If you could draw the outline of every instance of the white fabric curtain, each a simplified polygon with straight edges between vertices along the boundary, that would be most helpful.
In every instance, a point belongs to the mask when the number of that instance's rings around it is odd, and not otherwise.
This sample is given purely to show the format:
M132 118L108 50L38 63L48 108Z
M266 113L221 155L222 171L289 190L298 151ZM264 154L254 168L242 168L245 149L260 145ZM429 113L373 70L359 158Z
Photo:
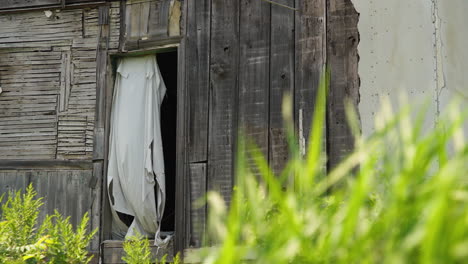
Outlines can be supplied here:
M160 125L160 108L166 89L157 64L155 55L124 58L120 60L117 71L114 92L111 120L108 172L107 181L113 216L113 229L126 233L127 238L137 232L149 237L154 237L157 245L164 245L169 238L162 240L160 236L160 225L164 210L166 196L163 152ZM128 228L117 215L115 211L134 216L132 224Z

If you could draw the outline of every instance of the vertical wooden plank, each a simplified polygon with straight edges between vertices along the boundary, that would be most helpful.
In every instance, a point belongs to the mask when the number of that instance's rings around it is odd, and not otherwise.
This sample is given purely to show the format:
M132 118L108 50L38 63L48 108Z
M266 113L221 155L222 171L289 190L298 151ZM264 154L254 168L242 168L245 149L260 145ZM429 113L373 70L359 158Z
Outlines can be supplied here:
M101 242L107 239L111 239L111 219L110 204L108 200L107 184L106 177L103 177L103 162L93 162L93 168L92 177L97 179L97 184L90 189L92 196L90 199L91 206L90 219L90 224L91 230L98 229L98 234L91 240L90 247L94 250L99 248Z
M325 0L318 0L304 1L296 0L295 37L295 63L296 67L295 84L295 117L296 129L298 136L301 153L305 155L306 147L309 144L308 139L310 133L311 123L315 106L317 90L322 72L326 62L325 11Z
M150 9L148 25L149 36L153 37L167 37L168 35L169 11L170 13L171 0L161 0L157 1L151 2Z
M110 221L110 218L103 218L107 215L101 212L103 198L99 195L102 186L106 185L105 177L103 177L103 163L107 156L106 151L106 123L107 113L106 100L113 96L107 94L108 86L108 81L109 57L107 53L109 46L110 29L109 26L109 15L110 13L109 6L101 6L99 9L99 39L98 43L96 68L97 84L96 109L96 116L94 133L93 166L93 172L89 187L97 194L93 198L93 205L91 219L91 226L93 229L99 226L98 234L91 240L91 251L98 251L100 243L104 237L110 236L110 224L104 228L104 221ZM103 190L102 195L108 194ZM125 10L130 10L128 5ZM127 12L126 18L129 17Z
M269 145L269 161L274 172L278 174L283 170L288 159L288 145L285 124L283 124L282 105L285 93L293 97L294 91L294 33L294 23L295 11L276 5L271 5L271 45L270 78L270 102ZM277 2L291 7L295 6L294 0L282 0Z
M233 184L233 164L237 126L237 110L239 53L239 0L212 0L211 38L210 89L210 100L209 141L208 174L208 180L207 184L209 190L216 190L220 192L227 203L231 200L231 196Z
M171 6L168 21L168 36L180 36L180 21L182 13L181 7L182 5L180 0L172 0L171 2Z
M206 211L205 201L206 187L206 163L199 163L197 164L191 164L190 167L190 226L190 247L197 247L197 248L202 246L202 240L205 233Z
M49 202L50 203L47 190L48 177L47 176L47 171L38 171L33 173L32 178L33 185L38 195L37 197L42 199L43 205L41 208L38 219L38 222L41 223L43 222L47 214L48 210L47 210Z
M6 201L8 193L7 195L5 188L5 172L1 171L0 172L0 181L2 184L0 186L0 196L2 199L0 200L0 204L2 204Z
M57 171L51 171L47 172L47 198L48 196L47 213L48 215L54 214L54 210L56 209L56 202L55 204L57 193L58 184L57 177L58 179L57 173L58 175Z
M209 89L210 67L209 69L210 59L209 55L210 47L210 0L199 0L197 1L187 1L188 9L187 17L186 52L187 78L187 82L190 86L189 93L189 122L188 126L189 132L188 136L189 150L189 162L199 162L207 160L208 137L208 119Z
M348 98L356 110L358 109L359 95L358 58L357 48L359 41L359 35L357 27L359 16L350 0L327 0L327 53L329 68L330 66L331 76L327 107L328 142L329 168L335 167L347 154L351 152L354 146L354 140L346 119L345 106L344 100Z
M71 72L72 74L71 65L72 65L71 60L71 51L62 51L61 73L60 74L60 87L59 108L59 112L63 112L67 110L68 108L69 99L71 91Z
M266 156L268 155L269 104L270 38L270 4L264 1L250 0L240 0L240 38L239 81L239 105L238 109L239 119L239 128L249 140L253 140Z
M139 25L139 39L147 39L149 35L149 26L150 6L150 2L146 1L147 2L142 2L140 5Z
M76 226L78 217L77 210L77 206L82 202L78 199L79 185L79 180L74 177L75 172L69 171L63 176L65 176L66 174L65 185L66 194L65 192L66 200L67 201L65 205L66 215L70 217L70 223L72 223L72 225ZM79 191L84 191L83 189Z
M69 200L69 196L67 193L67 183L68 177L70 173L67 171L58 171L58 173L56 177L56 181L57 185L50 188L55 188L56 193L55 200L55 206L58 211L64 216L68 216L68 212L67 209Z
M136 0L131 0L126 3L126 22L125 24L127 28L126 29L126 39L129 40L138 40L140 37L140 17L141 13L140 4L141 1Z
M178 51L178 65L179 65L177 85L177 121L176 144L176 154L177 158L176 167L176 183L175 218L175 235L173 247L173 253L182 252L188 245L188 240L186 236L187 204L188 176L187 130L188 115L186 106L188 103L188 94L187 90L189 86L186 80L186 67L190 67L186 63L186 40L182 38ZM185 37L187 24L187 1L184 1L181 32Z

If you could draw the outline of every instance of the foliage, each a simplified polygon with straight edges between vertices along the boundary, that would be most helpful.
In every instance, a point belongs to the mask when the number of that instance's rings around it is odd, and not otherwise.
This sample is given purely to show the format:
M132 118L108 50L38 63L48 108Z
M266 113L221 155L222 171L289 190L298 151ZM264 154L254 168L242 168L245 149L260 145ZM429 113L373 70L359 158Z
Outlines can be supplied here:
M59 264L72 263L70 264L87 263L92 259L87 254L86 248L96 231L88 233L88 226L89 218L86 213L75 231L69 222L69 218L64 218L57 212L51 216L47 216L43 224L37 229L38 216L40 207L43 205L41 197L36 199L37 194L31 184L26 190L24 194L19 191L10 194L5 204L2 205L2 214L0 220L0 263L52 263Z
M152 256L151 257L151 252L148 239L140 236L136 236L128 239L124 242L123 246L124 252L127 254L121 259L125 262L131 264L150 264Z
M468 148L464 141L463 128L466 116L455 103L432 131L424 131L423 126L426 114L426 110L406 107L398 114L393 114L389 103L383 103L383 109L376 119L376 132L367 139L359 135L355 112L348 111L351 126L356 136L355 150L339 165L327 173L322 141L325 115L326 78L320 86L307 153L303 158L295 142L291 114L285 111L285 122L289 130L291 158L281 175L275 175L268 165L267 159L255 145L240 138L237 162L237 174L234 195L228 211L219 194L209 193L209 241L219 241L219 247L208 248L200 254L204 263L241 263L247 259L260 264L281 263L468 263ZM285 110L292 108L286 104Z
M163 264L167 263L166 261L167 255L164 255L160 260L156 259L153 259L151 252L149 241L147 238L139 234L129 238L124 242L123 247L125 255L122 260L129 264L142 264L159 263ZM170 263L176 264L180 264L180 256L178 253L174 258L174 260Z

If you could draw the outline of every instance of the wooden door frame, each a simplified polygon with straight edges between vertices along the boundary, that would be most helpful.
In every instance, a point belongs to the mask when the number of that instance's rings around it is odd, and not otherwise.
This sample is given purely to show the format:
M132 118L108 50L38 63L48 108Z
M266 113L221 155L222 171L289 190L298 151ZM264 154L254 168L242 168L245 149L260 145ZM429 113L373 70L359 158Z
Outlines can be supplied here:
M187 129L187 105L185 77L185 39L181 37L173 38L158 41L154 41L152 47L148 48L121 52L108 52L106 71L107 79L105 105L104 109L106 118L105 131L103 180L101 202L102 202L101 225L102 230L100 239L100 243L110 238L111 232L111 221L110 204L108 200L107 179L108 156L110 127L110 121L115 78L114 73L113 63L117 57L138 56L149 54L153 54L170 49L177 49L178 60L177 93L177 97L176 154L177 158L176 163L176 183L175 190L176 194L175 207L175 221L174 252L183 251L186 238L185 233L186 209L186 203L188 196L186 180L187 171L186 167L187 147L186 141Z

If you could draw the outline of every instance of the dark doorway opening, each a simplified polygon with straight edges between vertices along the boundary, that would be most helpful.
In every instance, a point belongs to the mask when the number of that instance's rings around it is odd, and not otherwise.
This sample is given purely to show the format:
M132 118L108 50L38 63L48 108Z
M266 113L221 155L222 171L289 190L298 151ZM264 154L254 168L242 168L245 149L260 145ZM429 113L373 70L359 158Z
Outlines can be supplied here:
M178 68L178 60L177 51L157 53L157 62L167 90L161 108L161 128L163 147L166 182L166 202L164 214L162 219L161 228L162 231L175 231L175 206L176 172L176 162L177 158L176 151L177 111L177 90Z
M166 200L164 213L161 224L161 231L167 234L174 232L175 228L176 172L176 165L177 155L176 146L177 124L177 114L178 64L178 53L176 49L170 49L172 50L156 51L156 59L164 82L166 87L166 93L163 99L160 111L160 123L163 146L164 162L166 186ZM133 222L133 216L118 212L116 212L121 220L128 226ZM118 61L118 57L114 57L112 61L113 71L115 73L117 69ZM129 55L132 56L139 56L139 54ZM117 236L112 239L119 239ZM148 53L140 55L147 55Z

